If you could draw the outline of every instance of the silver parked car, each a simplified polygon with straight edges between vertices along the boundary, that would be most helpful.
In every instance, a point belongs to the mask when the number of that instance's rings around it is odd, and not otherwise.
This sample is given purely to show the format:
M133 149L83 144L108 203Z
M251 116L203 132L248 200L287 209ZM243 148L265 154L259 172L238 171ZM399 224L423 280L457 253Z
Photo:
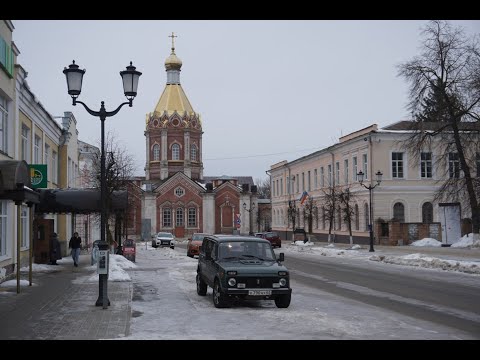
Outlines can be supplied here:
M156 236L152 241L152 247L156 248L157 247L169 247L174 250L175 244L175 238L173 234L168 232L158 232Z

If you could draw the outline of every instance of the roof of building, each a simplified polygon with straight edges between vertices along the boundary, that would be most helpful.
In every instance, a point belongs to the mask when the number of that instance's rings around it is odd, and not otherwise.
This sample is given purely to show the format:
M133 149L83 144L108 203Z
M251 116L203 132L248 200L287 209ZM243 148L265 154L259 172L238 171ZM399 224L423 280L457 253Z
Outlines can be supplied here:
M238 184L240 185L245 184L254 185L253 177L249 176L229 176L223 175L221 176L204 176L203 179L204 183L212 182L215 180L237 180Z

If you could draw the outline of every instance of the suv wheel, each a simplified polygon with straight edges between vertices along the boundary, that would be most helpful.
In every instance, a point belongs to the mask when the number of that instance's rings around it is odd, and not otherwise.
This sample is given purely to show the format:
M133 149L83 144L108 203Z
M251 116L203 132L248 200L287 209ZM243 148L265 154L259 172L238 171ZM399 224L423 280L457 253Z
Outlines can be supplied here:
M275 298L275 303L278 308L288 308L289 304L290 306L291 298L291 294L288 294L284 295L280 295Z
M197 294L201 296L205 296L207 292L207 284L204 282L199 273L197 273L196 280Z
M152 247L154 248L158 247L156 245L156 242L154 241L152 241Z
M229 304L227 299L226 299L224 294L222 293L220 285L218 280L215 280L215 283L213 289L213 302L215 307L218 308L223 308L228 307Z

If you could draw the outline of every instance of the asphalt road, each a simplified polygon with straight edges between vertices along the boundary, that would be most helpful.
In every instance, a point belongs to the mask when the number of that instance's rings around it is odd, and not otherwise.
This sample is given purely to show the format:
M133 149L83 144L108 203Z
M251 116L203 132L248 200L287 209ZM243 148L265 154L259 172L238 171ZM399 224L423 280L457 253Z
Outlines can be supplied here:
M477 338L480 334L480 280L478 276L451 272L417 268L412 268L348 259L342 259L330 257L311 257L299 256L289 253L286 257L285 264L291 272L291 279L304 285L401 314L451 327L470 333Z

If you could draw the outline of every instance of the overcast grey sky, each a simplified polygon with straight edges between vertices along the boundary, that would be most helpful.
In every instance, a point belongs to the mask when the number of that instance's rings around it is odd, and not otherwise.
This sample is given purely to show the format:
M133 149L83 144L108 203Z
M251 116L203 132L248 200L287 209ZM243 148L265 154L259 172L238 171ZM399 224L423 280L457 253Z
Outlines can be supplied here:
M80 104L72 107L63 70L74 59L79 66L86 69L80 99L95 111L103 100L108 111L114 110L124 99L120 73L131 61L143 74L140 78L137 97L132 108L126 107L105 122L106 131L113 131L120 142L129 149L136 162L136 175L144 177L145 155L145 115L153 111L165 86L166 80L164 61L170 54L172 30L178 36L175 40L176 55L182 60L181 83L195 111L201 114L203 125L203 151L204 175L252 176L254 180L266 178L271 165L282 160L290 161L333 144L342 136L375 123L380 127L408 118L407 104L407 83L397 75L397 65L411 59L420 53L420 30L428 22L416 20L340 20L248 20L196 20L180 21L146 20L135 21L99 20L12 20L15 27L13 39L20 51L18 61L28 73L27 81L38 99L53 116L62 115L64 111L72 111L76 117L80 140L98 146L100 137L100 119L89 115ZM480 20L450 21L452 25L463 27L468 35L480 34Z

